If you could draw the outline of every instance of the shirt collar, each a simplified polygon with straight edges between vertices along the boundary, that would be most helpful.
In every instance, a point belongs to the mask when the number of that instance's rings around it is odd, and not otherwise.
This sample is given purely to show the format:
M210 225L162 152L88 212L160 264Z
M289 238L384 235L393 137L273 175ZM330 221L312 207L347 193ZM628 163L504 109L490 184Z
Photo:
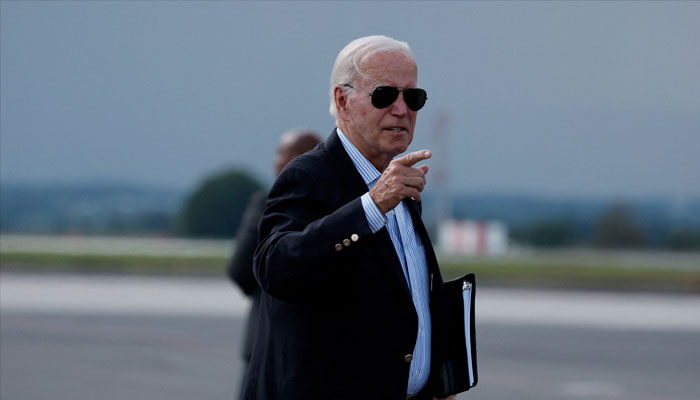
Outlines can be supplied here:
M376 180L381 176L381 174L352 143L341 130L340 128L335 128L342 144L365 183L370 188Z

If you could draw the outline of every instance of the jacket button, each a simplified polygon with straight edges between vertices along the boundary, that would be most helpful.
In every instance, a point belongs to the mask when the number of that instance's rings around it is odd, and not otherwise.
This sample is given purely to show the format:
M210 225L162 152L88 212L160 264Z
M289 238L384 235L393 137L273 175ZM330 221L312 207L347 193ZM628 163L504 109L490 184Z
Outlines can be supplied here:
M412 354L408 354L404 356L404 360L406 363L410 363L412 361L413 357L413 355Z
M348 239L344 239L343 241L343 245L346 247L349 247L351 243L352 242Z
M339 242L337 245L336 243L334 247L336 251L340 251L344 248L343 247Z
M351 235L351 240L354 242L356 242L360 239L359 238L358 234L355 233Z

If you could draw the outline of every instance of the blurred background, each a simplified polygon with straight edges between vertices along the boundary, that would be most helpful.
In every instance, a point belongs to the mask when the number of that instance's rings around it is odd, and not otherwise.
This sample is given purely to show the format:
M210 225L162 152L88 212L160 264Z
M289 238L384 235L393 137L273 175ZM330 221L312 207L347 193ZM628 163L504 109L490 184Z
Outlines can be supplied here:
M419 66L419 85L428 91L429 101L419 115L412 150L433 150L423 209L447 279L468 272L477 273L480 384L464 398L498 399L623 398L648 399L692 399L700 390L695 377L700 371L700 86L700 2L322 2L2 1L0 5L0 306L2 314L0 399L82 398L235 398L240 374L240 336L248 301L226 280L224 272L249 195L272 184L274 158L280 134L292 128L311 128L327 136L335 124L328 112L330 70L338 51L357 36L384 34L409 43Z

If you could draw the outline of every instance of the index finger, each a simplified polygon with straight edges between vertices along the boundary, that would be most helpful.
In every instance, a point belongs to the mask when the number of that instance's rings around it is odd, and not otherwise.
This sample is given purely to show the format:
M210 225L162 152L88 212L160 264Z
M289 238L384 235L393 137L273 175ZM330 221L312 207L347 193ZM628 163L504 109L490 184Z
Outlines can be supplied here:
M429 150L420 150L405 155L400 158L393 160L405 166L411 167L416 163L423 160L430 158L432 154Z

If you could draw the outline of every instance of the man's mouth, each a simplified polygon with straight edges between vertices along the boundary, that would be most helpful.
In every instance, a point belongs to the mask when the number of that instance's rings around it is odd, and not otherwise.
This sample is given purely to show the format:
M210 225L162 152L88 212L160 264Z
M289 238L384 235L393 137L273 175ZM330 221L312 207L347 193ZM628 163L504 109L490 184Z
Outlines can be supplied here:
M405 131L407 130L401 127L389 127L384 129L387 130L394 132L400 132Z

